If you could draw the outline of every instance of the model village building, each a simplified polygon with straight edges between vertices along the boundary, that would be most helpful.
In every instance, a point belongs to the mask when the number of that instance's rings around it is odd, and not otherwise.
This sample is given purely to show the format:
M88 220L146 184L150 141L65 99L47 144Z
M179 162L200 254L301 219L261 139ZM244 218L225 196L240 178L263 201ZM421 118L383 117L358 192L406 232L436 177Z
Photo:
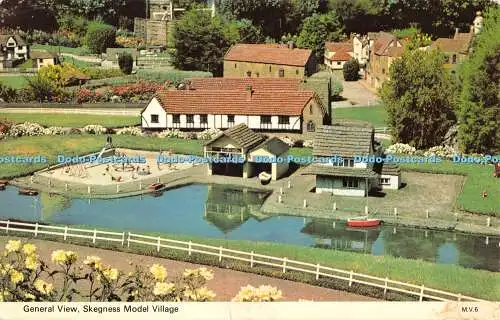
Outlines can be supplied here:
M325 45L324 64L331 70L342 70L345 63L353 58L354 54L353 49L353 42L326 42Z
M224 57L224 66L223 73L224 77L234 77L297 78L302 79L316 72L316 62L312 50L295 48L292 44L287 45L281 44L236 44L230 48Z
M305 168L303 174L314 175L316 180L315 193L329 192L341 196L368 196L371 190L382 189L399 189L401 185L401 173L399 167L394 164L371 164L363 162L355 162L355 157L379 154L374 139L374 129L365 125L347 124L336 124L332 126L321 126L316 129L313 148L313 156L326 161L312 164ZM334 156L342 158L342 161L327 161L328 158L333 158Z
M222 80L214 78L216 80L194 80L192 85L182 88L158 91L141 114L143 129L179 129L183 130L226 129L239 124L244 124L251 129L270 132L277 131L309 135L313 134L316 127L327 122L328 118L327 110L319 96L313 91L294 88L289 81L282 82L278 79L257 79L250 82L244 79ZM226 89L229 82L233 84L231 89Z
M275 137L268 138L251 130L244 124L239 124L220 133L204 145L204 156L207 158L226 158L241 159L241 162L211 163L208 164L208 175L216 174L238 176L244 178L249 178L254 177L263 172L271 173L271 179L276 180L288 172L288 162L277 163L277 161L270 161L267 163L261 159L271 159L280 157L286 159L288 155L289 146L280 139Z
M17 35L0 34L0 69L7 68L14 68L17 64L27 60L29 57L29 47L23 39Z

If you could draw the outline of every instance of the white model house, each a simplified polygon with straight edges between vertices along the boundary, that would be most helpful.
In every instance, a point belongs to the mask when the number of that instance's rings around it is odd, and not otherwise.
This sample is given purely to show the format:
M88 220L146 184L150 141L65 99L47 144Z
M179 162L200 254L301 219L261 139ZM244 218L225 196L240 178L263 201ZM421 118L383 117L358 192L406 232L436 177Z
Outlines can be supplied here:
M307 90L277 90L273 91L261 90L254 90L251 85L244 89L224 90L203 90L199 89L171 90L160 90L150 101L141 114L143 129L172 129L191 130L218 129L227 129L239 124L244 124L251 129L266 131L281 131L301 133L313 133L316 127L323 124L326 119L326 110L320 98L315 92Z
M14 67L19 62L27 60L29 56L29 47L21 37L14 35L0 34L0 69L5 68L10 68Z
M354 53L353 52L353 44L349 42L326 42L325 45L324 64L331 70L342 70L344 64L348 61L353 58Z

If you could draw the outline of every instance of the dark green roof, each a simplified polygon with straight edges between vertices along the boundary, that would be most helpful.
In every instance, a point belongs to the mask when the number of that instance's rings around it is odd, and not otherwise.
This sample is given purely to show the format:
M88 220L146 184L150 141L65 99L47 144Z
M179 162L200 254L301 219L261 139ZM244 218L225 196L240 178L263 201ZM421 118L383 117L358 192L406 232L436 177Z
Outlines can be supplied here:
M262 148L263 149L274 155L278 156L282 154L287 151L288 151L289 147L289 146L280 139L276 137L271 137L252 149L251 151L254 151Z
M373 152L374 131L373 127L368 127L364 125L334 125L332 126L320 126L316 129L314 141L313 152L313 156L330 156L353 157L357 155L368 155Z
M241 148L245 149L249 149L259 144L265 140L265 137L253 131L244 124L243 123L232 127L222 132L215 136L212 140L211 140L204 144L208 145L214 142L223 136L226 136L238 143Z
M362 168L344 167L327 165L313 164L305 168L302 174L313 175L319 175L341 177L349 177L370 178L374 178L378 177L378 174L369 168Z

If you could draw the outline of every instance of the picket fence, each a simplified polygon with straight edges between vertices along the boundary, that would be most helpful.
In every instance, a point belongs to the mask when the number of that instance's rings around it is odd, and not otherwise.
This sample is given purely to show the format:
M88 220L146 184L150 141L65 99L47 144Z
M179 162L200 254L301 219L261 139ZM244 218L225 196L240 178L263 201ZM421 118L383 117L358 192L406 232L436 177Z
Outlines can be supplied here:
M441 301L476 301L483 302L488 301L472 297L443 291L403 282L353 272L344 270L327 267L321 265L292 260L285 257L281 258L254 253L213 246L189 242L142 235L129 232L124 233L75 228L45 225L36 223L26 223L7 220L0 220L0 230L4 230L8 235L9 231L32 233L36 237L40 234L61 236L65 241L69 238L78 238L91 240L94 245L99 240L118 243L129 248L133 244L139 244L154 247L159 253L162 248L184 251L191 255L195 253L218 257L219 263L223 259L229 259L248 262L251 268L257 265L269 266L279 268L284 273L292 270L314 275L317 280L321 277L332 278L347 281L349 286L356 283L383 289L385 294L389 291L404 293L418 297L420 302L426 299Z

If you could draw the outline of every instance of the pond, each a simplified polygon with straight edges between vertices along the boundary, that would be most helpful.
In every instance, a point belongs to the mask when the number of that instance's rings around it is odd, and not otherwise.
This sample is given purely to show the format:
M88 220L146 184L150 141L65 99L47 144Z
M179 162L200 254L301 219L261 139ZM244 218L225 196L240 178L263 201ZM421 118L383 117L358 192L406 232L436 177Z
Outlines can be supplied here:
M274 242L356 252L375 255L386 255L414 259L421 259L435 263L456 264L466 267L500 272L500 238L447 232L388 226L367 230L359 230L346 227L344 222L334 220L305 218L284 215L278 216L266 216L259 211L260 206L265 200L268 194L261 191L228 186L193 184L159 194L109 200L91 199L71 199L58 195L41 194L35 197L18 196L16 188L10 187L0 193L0 218L68 225L84 225L109 228L121 231L176 233L180 234L231 239Z

